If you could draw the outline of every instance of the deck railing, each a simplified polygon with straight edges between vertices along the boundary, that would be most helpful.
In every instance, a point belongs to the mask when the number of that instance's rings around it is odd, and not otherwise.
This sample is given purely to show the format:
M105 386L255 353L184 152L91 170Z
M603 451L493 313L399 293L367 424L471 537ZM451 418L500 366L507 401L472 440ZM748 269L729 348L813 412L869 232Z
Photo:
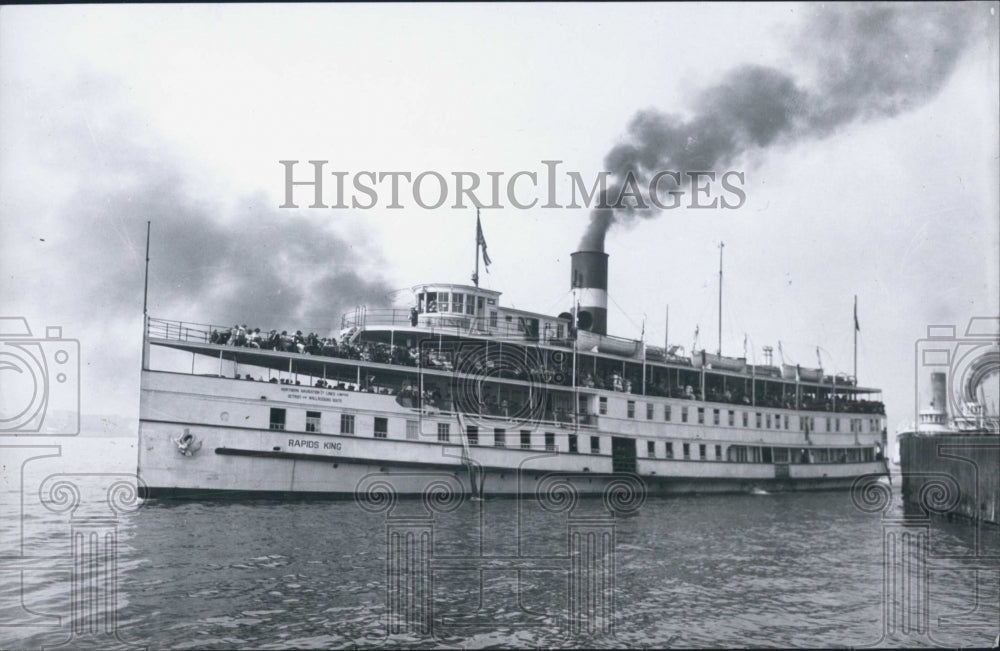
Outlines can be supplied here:
M406 347L375 344L374 351L363 346L342 343L335 346L305 349L300 354L371 363L380 363L409 367L418 367L418 360ZM794 404L773 403L761 398L754 404L708 396L706 403L760 409L777 408L803 411L883 415L885 411L882 401L846 400L803 401L797 408ZM232 326L227 326L162 319L149 317L147 321L147 337L159 339L203 344L214 343L213 334L229 333ZM568 368L548 367L530 373L522 366L498 369L493 361L486 359L481 367L465 368L466 372L480 371L494 378L537 382L566 389L572 387L572 374ZM409 312L405 310L370 310L358 315L359 321L344 320L344 324L357 322L371 324L373 320L386 324L398 324L402 314L406 313L405 324L410 324ZM423 369L450 372L454 369L451 358L430 347L422 353ZM662 390L655 385L646 385L646 396L693 400L693 396ZM611 390L614 386L608 381L596 386L587 383L593 380L578 368L577 386ZM526 354L525 362L541 363L543 358ZM469 330L455 330L458 336L467 335ZM630 391L621 391L639 397L644 396L640 390L634 394ZM431 331L444 334L445 327ZM525 333L521 331L517 334L523 342ZM299 353L298 349L277 352ZM554 381L557 376L563 377L561 382ZM638 389L638 384L633 381L632 386Z
M212 331L229 331L230 326L222 326L170 320L149 317L147 321L147 337L160 339L201 343L210 343Z

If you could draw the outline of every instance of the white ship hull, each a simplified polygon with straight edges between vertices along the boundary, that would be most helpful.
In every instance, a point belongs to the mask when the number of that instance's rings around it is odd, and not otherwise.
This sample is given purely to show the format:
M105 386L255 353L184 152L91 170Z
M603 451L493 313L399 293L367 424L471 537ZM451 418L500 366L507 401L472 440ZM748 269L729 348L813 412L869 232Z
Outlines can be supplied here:
M539 495L557 484L570 485L579 494L605 494L609 487L626 482L634 489L639 482L649 494L845 489L860 475L885 472L884 462L875 460L846 463L767 463L698 458L699 440L712 451L760 440L762 431L733 428L619 421L610 417L597 419L597 427L578 427L564 423L516 424L499 419L483 420L402 407L393 396L143 370L139 444L140 489L144 497L209 497L216 495L353 498L387 486L398 495L421 495L434 486L468 496ZM693 459L647 457L644 440L675 439L680 457L681 441L691 441ZM766 439L776 446L802 445L802 432L775 430ZM469 422L480 422L485 437L471 446L460 434ZM612 455L612 445L633 442L624 471ZM272 408L288 413L282 430L266 426ZM508 427L505 447L498 447L491 433L493 427ZM836 445L833 435L814 434L809 445ZM342 413L352 415L353 434L340 434ZM376 438L371 423L377 418L385 418L385 438ZM313 409L323 417L308 428L305 415ZM439 441L439 425L448 424L449 441ZM590 453L591 436L599 438L600 452ZM521 431L529 433L529 448L521 448ZM570 450L570 436L577 436L578 446L588 449Z

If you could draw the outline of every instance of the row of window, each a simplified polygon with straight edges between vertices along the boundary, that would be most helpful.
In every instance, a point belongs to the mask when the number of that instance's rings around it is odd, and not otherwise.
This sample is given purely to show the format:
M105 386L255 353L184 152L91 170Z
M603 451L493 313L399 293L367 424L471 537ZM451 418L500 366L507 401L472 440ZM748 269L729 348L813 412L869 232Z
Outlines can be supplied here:
M270 430L285 430L286 418L286 408L270 408ZM306 411L306 432L320 433L321 412ZM355 435L355 416L351 414L340 414L340 434ZM388 438L388 419L384 417L374 417L373 434L374 438ZM448 442L452 439L450 423L437 423L437 441ZM406 438L410 440L419 440L419 422L414 420L406 420ZM493 428L494 447L507 447L506 429L501 428ZM531 430L520 430L519 435L519 448L524 449L532 449ZM468 425L466 433L469 445L479 445L479 427ZM545 432L544 437L546 451L557 451L554 432ZM600 453L600 437L590 436L591 453ZM569 435L569 452L578 453L577 435Z
M476 314L476 299L478 299L478 308L482 311L484 298L471 294L440 292L430 292L426 294L422 293L418 295L418 309L422 312L451 312L472 315Z
M664 458L669 459L674 459L674 443L667 440L664 444ZM657 441L647 441L647 456L653 459L657 457ZM707 444L698 444L698 459L703 460L708 460L707 456L708 448ZM691 459L691 443L682 443L682 449L683 459ZM714 447L714 460L722 460L722 446L717 443Z
M754 412L754 427L770 429L790 429L791 419L789 414L775 414ZM811 416L798 416L800 431L816 432L816 418ZM842 418L838 417L825 417L826 432L840 432ZM849 418L850 433L859 433L863 431L864 418ZM599 396L598 413L605 416L608 412L608 397ZM626 414L629 419L636 418L636 401L628 399ZM722 425L722 409L712 408L712 425ZM876 432L879 428L879 418L867 418L868 432ZM666 403L663 407L663 421L672 422L672 405ZM655 420L655 403L646 403L646 420ZM697 424L706 424L706 408L697 406ZM689 423L689 406L680 406L680 422ZM736 427L736 410L727 410L727 426ZM750 427L750 413L742 410L741 415L741 427Z
M727 460L737 462L785 463L789 462L814 463L854 462L875 460L874 448L818 448L800 449L792 448L730 445L727 451ZM674 441L664 441L661 448L659 441L647 440L647 457L658 458L660 448L664 459L675 459ZM281 408L270 408L270 430L285 430L286 409ZM384 439L388 437L388 418L374 416L373 437ZM340 414L340 434L355 435L355 416L351 414ZM306 411L306 432L320 432L321 412ZM451 442L451 423L437 423L437 440L441 442ZM502 428L493 428L493 446L502 448L507 447L507 431ZM406 420L406 439L419 440L419 422L414 420ZM532 449L532 431L520 429L518 442L521 449ZM467 426L466 435L469 445L480 446L479 426ZM581 453L578 434L568 434L568 453ZM601 454L601 436L589 436L589 453ZM556 451L555 434L547 431L544 435L545 451ZM699 443L697 449L697 460L709 460L709 444ZM681 459L692 460L692 443L683 442L681 446ZM715 443L712 447L712 460L723 460L723 446Z

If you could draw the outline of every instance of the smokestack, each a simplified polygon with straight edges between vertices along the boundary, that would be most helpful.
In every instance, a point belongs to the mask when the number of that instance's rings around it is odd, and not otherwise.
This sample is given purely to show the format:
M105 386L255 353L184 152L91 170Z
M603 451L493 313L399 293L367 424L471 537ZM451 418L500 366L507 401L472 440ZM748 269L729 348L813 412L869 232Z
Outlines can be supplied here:
M584 250L571 253L571 287L579 290L578 297L579 307L578 321L580 329L603 335L607 335L607 300L608 254L601 251ZM591 320L588 324L587 314Z
M930 432L944 431L948 425L947 390L947 375L943 372L933 372L931 376L931 404L926 408L919 411L917 431Z
M930 410L946 419L948 413L947 406L947 375L943 372L935 372L931 374L932 396L931 406Z

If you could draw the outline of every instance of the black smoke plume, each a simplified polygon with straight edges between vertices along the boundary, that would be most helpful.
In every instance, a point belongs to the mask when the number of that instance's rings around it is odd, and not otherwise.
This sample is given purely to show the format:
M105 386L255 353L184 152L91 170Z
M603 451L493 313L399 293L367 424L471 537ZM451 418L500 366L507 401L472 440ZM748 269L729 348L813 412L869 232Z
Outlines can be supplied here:
M104 315L141 315L146 221L152 221L149 303L151 316L228 326L239 323L266 329L312 329L323 335L340 329L340 315L360 304L375 307L390 303L390 288L377 273L378 256L361 233L346 235L335 232L337 212L281 210L262 193L232 198L201 179L201 175L157 137L129 107L117 82L97 78L66 95L67 110L56 113L49 121L53 134L43 156L63 165L70 164L77 186L44 231L46 252L60 262L54 271L73 292L70 299L82 309Z
M692 117L686 119L652 110L638 112L629 123L626 140L608 152L603 163L612 176L601 203L593 210L579 249L603 251L605 236L612 225L659 214L654 209L638 207L631 200L619 201L631 175L645 192L650 178L658 171L718 171L750 150L826 136L851 121L891 116L918 107L942 90L966 45L981 32L976 27L976 13L987 5L929 4L813 5L794 50L812 72L812 79L801 84L781 70L757 65L738 66L698 95ZM672 190L669 177L658 185L661 192Z

